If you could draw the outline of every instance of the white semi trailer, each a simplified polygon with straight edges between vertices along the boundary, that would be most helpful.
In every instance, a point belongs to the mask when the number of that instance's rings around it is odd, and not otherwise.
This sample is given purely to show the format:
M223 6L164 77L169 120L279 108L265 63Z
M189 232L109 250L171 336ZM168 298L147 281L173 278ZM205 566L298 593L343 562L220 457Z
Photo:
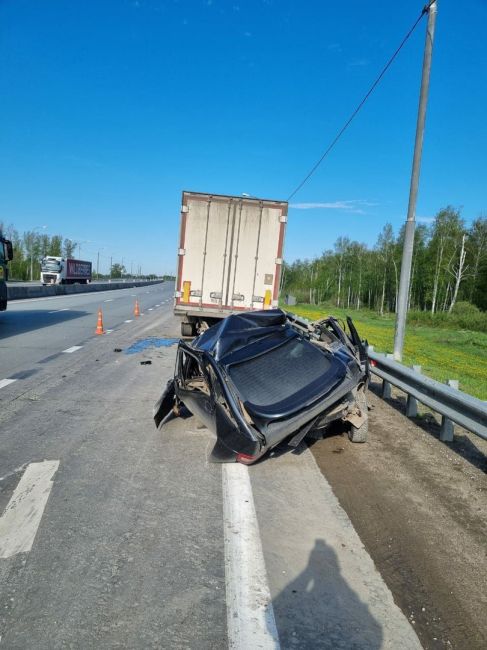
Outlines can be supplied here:
M43 285L54 284L72 284L76 283L85 284L91 282L92 276L92 263L89 261L85 261L69 258L65 258L53 256L48 256L42 259L41 266L41 282Z
M279 294L288 206L287 202L244 197L188 192L182 193L182 201L174 312L182 318L181 329L183 336L191 336L231 313L277 307Z

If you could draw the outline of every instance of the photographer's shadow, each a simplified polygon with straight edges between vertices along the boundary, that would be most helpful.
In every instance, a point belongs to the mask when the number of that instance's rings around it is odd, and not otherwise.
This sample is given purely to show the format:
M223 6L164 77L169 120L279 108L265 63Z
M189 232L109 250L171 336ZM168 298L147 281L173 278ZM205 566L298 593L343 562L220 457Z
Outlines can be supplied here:
M342 576L335 551L321 539L317 539L310 555L307 567L301 574L281 591L272 602L281 648L319 649L378 650L382 645L383 636L381 626L370 613L368 608L346 582Z

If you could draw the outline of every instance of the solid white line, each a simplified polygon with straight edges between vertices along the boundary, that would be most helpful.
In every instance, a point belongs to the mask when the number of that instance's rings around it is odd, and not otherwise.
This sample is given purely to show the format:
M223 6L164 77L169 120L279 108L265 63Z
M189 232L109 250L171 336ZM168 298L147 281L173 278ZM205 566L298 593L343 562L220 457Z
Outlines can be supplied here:
M59 466L59 460L29 464L11 498L4 513L0 519L0 558L7 558L16 554L30 551L52 488L52 479Z
M229 648L244 650L256 648L267 650L280 648L263 554L248 468L240 463L222 464L225 565L227 616L227 628Z
M8 378L0 380L0 389L7 386L16 381L18 380L14 379L9 379Z
M126 323L131 323L133 319L130 319L128 320L123 321Z
M65 311L69 311L69 308L62 308L62 309L50 311L48 313L50 314L57 313Z
M63 353L67 353L69 354L74 352L82 348L84 346L73 346L63 351Z

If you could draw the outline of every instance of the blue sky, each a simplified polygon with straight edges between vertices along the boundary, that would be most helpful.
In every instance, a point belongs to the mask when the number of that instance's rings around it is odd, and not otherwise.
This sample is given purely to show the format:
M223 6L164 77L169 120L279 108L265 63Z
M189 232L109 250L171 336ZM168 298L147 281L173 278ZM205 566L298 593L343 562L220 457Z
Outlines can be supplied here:
M14 224L20 231L46 225L47 232L81 240L81 257L95 259L99 249L104 271L111 256L148 272L170 272L175 270L180 200L182 189L286 199L348 117L420 11L424 2L263 0L102 0L93 3L74 0L0 0L0 221ZM331 247L338 236L345 235L372 245L386 220L398 231L406 212L425 28L424 20L339 144L292 202L286 242L286 259L312 257ZM447 203L460 207L467 222L487 210L487 40L487 1L473 0L469 3L440 0L417 217L426 221Z

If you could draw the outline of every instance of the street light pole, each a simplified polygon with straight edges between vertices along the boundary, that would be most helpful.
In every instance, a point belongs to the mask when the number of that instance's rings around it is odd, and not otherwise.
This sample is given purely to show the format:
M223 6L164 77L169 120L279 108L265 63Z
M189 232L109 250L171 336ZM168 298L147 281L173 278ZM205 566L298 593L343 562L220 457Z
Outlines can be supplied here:
M422 75L415 141L407 217L405 228L402 261L396 313L394 348L394 358L401 362L404 343L406 320L408 308L410 282L415 230L415 215L418 191L422 150L428 97L434 35L437 11L437 2L435 0L424 10L428 12L428 18L423 63Z

